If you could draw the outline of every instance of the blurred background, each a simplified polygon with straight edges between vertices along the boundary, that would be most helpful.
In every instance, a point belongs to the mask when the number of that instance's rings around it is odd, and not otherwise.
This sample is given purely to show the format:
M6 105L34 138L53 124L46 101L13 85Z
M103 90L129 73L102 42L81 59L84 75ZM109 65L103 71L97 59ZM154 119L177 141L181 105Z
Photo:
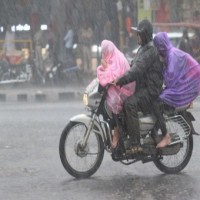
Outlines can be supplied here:
M86 79L90 79L96 75L96 69L100 62L101 54L100 44L103 39L108 39L114 42L119 49L126 55L127 59L132 59L137 51L137 43L131 32L130 26L137 26L138 22L145 18L149 19L154 25L154 33L161 31L166 31L174 45L191 54L200 63L200 1L198 0L128 0L29 0L0 0L0 84L4 84L23 82L36 86L41 85L62 86L73 82L80 82L81 85Z

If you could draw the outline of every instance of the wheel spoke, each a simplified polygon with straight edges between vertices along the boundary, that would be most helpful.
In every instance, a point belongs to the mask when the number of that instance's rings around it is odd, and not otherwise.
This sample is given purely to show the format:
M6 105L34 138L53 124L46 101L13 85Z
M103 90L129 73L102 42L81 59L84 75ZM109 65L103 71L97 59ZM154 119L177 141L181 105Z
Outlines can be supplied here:
M91 133L86 146L84 150L83 151L79 148L77 147L79 143L83 140L84 135L87 129L86 128L83 124L79 124L76 126L72 127L66 139L65 148L65 152L66 158L69 164L73 169L77 171L82 172L86 171L92 168L95 164L98 157L99 148L98 139L95 134L96 133Z
M167 129L169 133L173 133L177 135L183 143L178 152L174 155L162 155L162 158L155 161L156 166L162 171L168 173L176 173L183 169L186 166L190 159L192 152L193 147L193 143L192 136L188 135L188 128L184 122L185 121L180 118L182 117L177 117L173 119L169 119L166 124L167 125Z

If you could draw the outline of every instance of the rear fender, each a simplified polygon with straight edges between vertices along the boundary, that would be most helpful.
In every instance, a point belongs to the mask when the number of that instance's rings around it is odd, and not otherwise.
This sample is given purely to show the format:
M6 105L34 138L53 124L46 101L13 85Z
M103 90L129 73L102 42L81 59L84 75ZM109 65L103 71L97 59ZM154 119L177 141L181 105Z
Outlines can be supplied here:
M188 117L191 121L195 121L195 119L191 112L187 111L186 112L186 113Z

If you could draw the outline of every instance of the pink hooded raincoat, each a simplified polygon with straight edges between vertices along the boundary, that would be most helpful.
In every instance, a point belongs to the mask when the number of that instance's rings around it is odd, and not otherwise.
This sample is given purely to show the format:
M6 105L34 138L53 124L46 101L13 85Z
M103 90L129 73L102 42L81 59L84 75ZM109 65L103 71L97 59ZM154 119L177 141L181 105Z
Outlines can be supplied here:
M103 87L115 80L119 77L123 75L126 71L130 69L130 65L125 57L117 48L112 42L107 40L103 40L101 44L102 55L102 59L103 59L107 66L103 65L103 64L98 67L97 70L97 75L99 82ZM133 94L135 90L135 82L132 82L120 88L119 86L112 86L108 89L107 102L109 107L114 114L118 114L122 109L124 100L129 96Z

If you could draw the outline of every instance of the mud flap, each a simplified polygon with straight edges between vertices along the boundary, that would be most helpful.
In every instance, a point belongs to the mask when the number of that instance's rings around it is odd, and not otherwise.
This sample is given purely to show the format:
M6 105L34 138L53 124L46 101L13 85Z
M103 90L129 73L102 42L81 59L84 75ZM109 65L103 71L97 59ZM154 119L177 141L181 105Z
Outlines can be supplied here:
M190 112L186 111L186 114L191 121L195 121L195 118L194 117Z

